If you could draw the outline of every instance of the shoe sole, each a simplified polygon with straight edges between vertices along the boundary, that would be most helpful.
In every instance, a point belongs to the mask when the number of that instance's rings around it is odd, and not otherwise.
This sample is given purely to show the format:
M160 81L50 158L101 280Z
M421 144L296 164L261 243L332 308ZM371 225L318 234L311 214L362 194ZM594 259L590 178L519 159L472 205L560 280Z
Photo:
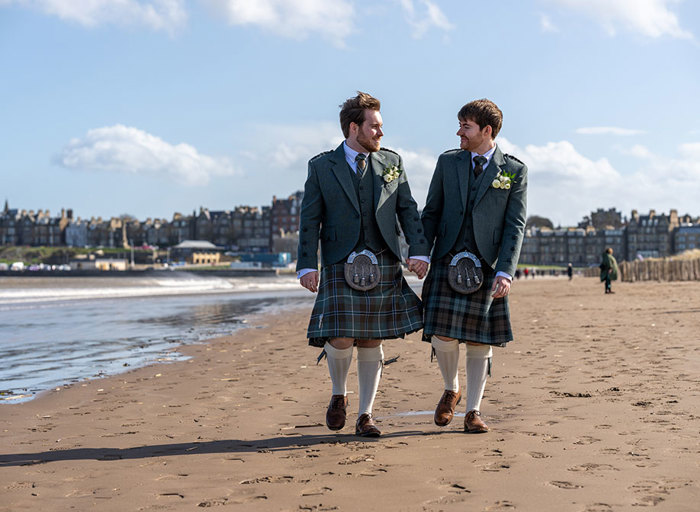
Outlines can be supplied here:
M361 437L367 437L376 438L381 436L381 434L380 432L360 433L356 431L356 434L354 435Z

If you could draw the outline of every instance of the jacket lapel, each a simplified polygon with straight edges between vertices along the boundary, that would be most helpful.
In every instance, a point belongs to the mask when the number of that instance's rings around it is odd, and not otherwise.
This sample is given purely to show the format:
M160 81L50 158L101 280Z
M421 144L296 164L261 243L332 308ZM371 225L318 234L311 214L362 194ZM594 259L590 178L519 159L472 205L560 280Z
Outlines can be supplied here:
M374 200L375 212L378 212L381 206L390 195L387 191L385 187L383 187L384 180L382 176L383 172L387 166L384 156L377 152L373 152L370 154L371 166L373 174Z
M506 167L504 158L500 148L496 147L493 155L488 165L484 171L484 175L477 194L474 205L475 206L477 205L491 185L493 181L500 171Z
M457 177L457 182L459 185L460 194L463 208L466 206L470 176L471 176L471 153L468 151L462 151L457 154L457 164L455 170Z
M359 214L360 209L356 192L350 174L351 171L345 157L345 153L342 142L334 152L331 159L332 162L331 167L333 173L356 210Z

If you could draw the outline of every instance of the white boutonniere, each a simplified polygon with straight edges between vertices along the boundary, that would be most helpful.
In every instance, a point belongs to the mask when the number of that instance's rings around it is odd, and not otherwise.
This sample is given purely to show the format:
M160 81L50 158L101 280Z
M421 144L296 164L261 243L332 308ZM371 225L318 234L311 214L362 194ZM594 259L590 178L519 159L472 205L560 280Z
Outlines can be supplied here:
M503 189L507 190L510 189L512 184L515 183L515 173L503 173L499 172L499 173L496 177L492 182L491 187L498 189Z
M384 180L387 184L390 183L399 177L402 172L395 164L384 169L382 176Z

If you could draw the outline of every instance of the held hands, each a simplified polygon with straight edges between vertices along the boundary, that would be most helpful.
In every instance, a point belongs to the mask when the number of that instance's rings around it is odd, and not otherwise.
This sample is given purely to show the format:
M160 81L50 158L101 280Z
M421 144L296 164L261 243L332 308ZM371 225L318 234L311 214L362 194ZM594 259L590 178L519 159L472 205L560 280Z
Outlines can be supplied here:
M409 271L416 273L419 279L423 279L427 273L428 267L428 263L424 261L418 259L412 258L408 258L407 263L407 267Z
M511 285L511 281L506 278L502 276L497 276L494 281L492 288L492 298L501 298L507 296L509 292Z
M300 279L300 284L305 288L314 293L318 292L319 275L318 271L313 271L303 275Z

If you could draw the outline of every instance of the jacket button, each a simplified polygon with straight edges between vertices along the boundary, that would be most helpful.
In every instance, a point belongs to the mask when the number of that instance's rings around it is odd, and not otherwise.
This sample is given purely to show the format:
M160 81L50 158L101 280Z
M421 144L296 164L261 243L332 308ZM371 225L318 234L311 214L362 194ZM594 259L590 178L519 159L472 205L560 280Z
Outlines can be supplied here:
M511 247L511 251L514 252L515 251L515 247Z
M308 228L304 227L306 228L302 228L304 229L301 231L306 232L308 231Z
M422 229L419 228L417 231L418 233L422 233Z
M302 256L303 255L304 256L308 256L307 252L303 252Z

